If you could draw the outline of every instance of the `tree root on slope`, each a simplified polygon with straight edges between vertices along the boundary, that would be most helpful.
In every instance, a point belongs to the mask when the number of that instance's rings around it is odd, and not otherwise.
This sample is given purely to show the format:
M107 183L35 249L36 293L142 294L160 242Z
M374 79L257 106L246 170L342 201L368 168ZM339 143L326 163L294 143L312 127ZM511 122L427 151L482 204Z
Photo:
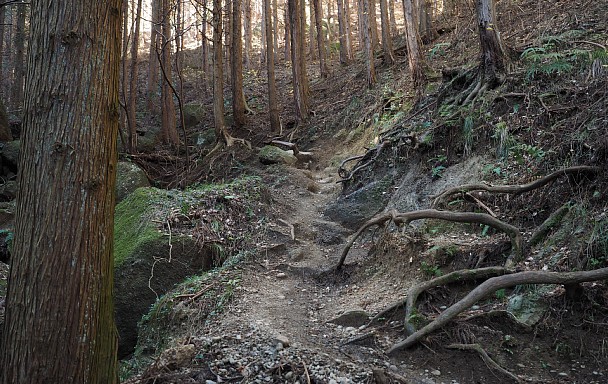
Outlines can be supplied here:
M503 374L518 383L523 382L520 378L504 368L494 361L488 354L481 346L480 344L451 344L446 347L450 349L471 350L476 351L481 357L484 362L488 367L497 371Z
M484 298L500 289L525 284L560 284L567 285L578 284L584 282L595 281L608 278L608 267L590 271L571 272L526 271L497 277L493 277L478 286L465 297L448 308L439 315L435 320L409 336L405 339L393 345L386 353L390 354L402 349L408 348L418 343L421 338L436 330L441 328L459 314Z
M529 183L521 185L498 185L496 186L484 183L467 184L454 187L448 189L435 196L431 207L435 208L447 197L459 193L463 193L480 190L495 193L519 194L539 188L547 184L561 176L566 175L582 173L596 173L600 171L601 167L587 166L573 166L552 173L539 179Z
M508 234L511 239L512 247L512 254L508 259L505 266L509 267L522 257L523 251L523 241L521 233L519 229L488 214L481 213L441 211L433 209L428 209L401 213L394 210L377 215L362 225L344 247L339 261L335 268L338 272L342 267L349 251L358 237L368 228L375 225L389 224L391 222L398 226L406 225L415 220L424 219L437 219L455 222L468 223L477 223L484 224Z

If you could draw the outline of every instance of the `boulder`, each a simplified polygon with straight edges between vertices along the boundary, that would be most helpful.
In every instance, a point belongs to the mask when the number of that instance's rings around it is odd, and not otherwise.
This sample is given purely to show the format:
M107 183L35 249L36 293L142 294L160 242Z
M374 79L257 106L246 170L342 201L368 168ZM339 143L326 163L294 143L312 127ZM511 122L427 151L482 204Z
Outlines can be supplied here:
M392 176L388 175L382 179L371 183L350 194L338 197L338 200L328 206L325 211L324 214L333 220L340 223L348 228L353 228L358 227L384 209L388 202L391 195L390 190L393 184L393 180Z
M346 327L359 327L367 324L369 320L369 314L360 308L354 308L346 310L336 317L328 321L328 322Z
M13 180L9 180L0 184L0 200L5 201L10 201L15 199L17 192L18 187L17 186L17 182Z
M12 171L16 172L18 166L20 149L20 140L16 140L10 141L1 144L0 153L0 157L2 158L2 162L3 166L8 166Z
M285 151L277 147L269 145L266 145L260 149L259 154L259 159L262 164L266 165L277 164L281 163L289 165L293 165L299 160L294 156L292 151Z
M192 103L184 105L183 109L184 121L186 130L187 129L191 128L199 124L203 120L205 116L205 112L201 104L195 104Z
M143 187L149 187L150 185L149 181L145 172L135 164L131 162L119 161L117 167L116 192L116 202L117 204L124 200L127 196L138 188Z
M218 258L213 247L203 247L191 236L173 233L163 225L172 212L179 211L188 198L188 192L167 191L149 187L137 189L116 206L114 247L115 269L115 281L114 294L116 319L119 335L119 357L125 357L133 351L137 341L137 326L143 314L147 313L150 307L158 297L167 292L187 277L209 269L213 266L213 260Z

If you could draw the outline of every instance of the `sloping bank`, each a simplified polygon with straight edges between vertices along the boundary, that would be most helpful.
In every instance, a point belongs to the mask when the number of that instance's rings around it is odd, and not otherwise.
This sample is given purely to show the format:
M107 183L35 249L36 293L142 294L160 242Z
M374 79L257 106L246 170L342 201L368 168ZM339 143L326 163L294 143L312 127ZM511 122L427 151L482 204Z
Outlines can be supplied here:
M220 265L235 252L246 247L263 228L262 223L264 208L268 195L259 178L249 176L225 185L202 185L182 191L174 190L163 190L151 187L138 188L116 207L114 248L115 262L115 307L119 338L119 357L125 357L133 351L137 341L137 324L157 298L188 277Z

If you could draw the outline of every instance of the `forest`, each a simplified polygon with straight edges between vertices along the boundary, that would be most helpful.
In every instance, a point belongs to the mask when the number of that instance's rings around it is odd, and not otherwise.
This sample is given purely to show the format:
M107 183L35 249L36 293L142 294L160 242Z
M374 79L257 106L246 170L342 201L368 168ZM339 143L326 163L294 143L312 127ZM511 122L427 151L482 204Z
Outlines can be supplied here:
M603 383L607 381L608 267L608 1L574 0L122 0L96 1L0 0L0 383L299 383Z

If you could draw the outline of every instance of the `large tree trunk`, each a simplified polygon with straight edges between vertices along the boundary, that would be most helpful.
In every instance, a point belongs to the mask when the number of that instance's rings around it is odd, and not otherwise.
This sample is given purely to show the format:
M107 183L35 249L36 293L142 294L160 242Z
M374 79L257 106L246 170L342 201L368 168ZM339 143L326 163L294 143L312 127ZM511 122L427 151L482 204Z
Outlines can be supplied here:
M344 1L342 0L337 0L337 4L339 35L339 43L340 51L339 49L340 57L340 63L344 64L348 64L350 61L350 56L348 53L349 43L348 45L347 39L348 35L346 33L346 25L345 25L348 21L345 16Z
M134 27L134 31L132 39L131 52L131 63L129 79L129 95L127 105L127 118L129 130L128 133L128 144L127 148L130 154L137 152L136 112L137 94L138 62L139 41L141 12L142 8L142 0L138 0L135 14Z
M242 43L241 22L241 0L232 0L233 9L232 54L232 91L234 124L236 128L241 128L245 123L245 103L243 85Z
M113 310L113 227L116 160L116 139L118 129L121 1L74 0L54 1L33 0L32 4L31 42L26 85L19 179L20 188L17 195L16 222L1 355L3 384L75 383L104 384L117 382L117 339Z
M16 5L15 4L17 18L16 22L15 37L15 56L13 61L14 69L13 68L14 75L11 99L12 108L19 109L23 102L25 67L24 63L25 57L25 44L26 38L25 34L26 14L26 3L21 3Z
M310 108L308 102L308 97L306 81L305 60L303 38L304 33L303 29L301 13L302 10L301 5L304 0L288 0L289 14L290 18L291 46L292 67L293 81L293 90L297 121L305 120L308 116L310 112Z
M170 18L171 12L171 0L162 0L162 36L161 40L162 44L161 53L161 67L163 74L163 78L161 90L162 106L162 120L161 135L164 143L177 147L179 144L179 138L176 125L176 111L173 96L174 96L171 84L172 80L172 71L171 44L172 34Z
M150 43L148 61L147 101L147 108L150 113L157 114L159 102L158 95L159 77L159 62L157 50L161 49L159 29L160 26L161 0L151 0L151 21L150 19L151 30Z
M311 0L313 4L315 16L315 22L317 33L316 35L319 58L320 72L321 77L324 78L328 77L329 71L327 64L327 60L325 46L325 40L323 31L322 26L322 21L323 13L321 4L321 0Z
M268 89L269 115L270 123L272 132L280 132L280 122L278 110L278 101L275 77L275 65L272 32L272 27L270 5L270 0L264 0L264 8L266 37L267 67Z
M480 67L480 73L483 78L483 82L492 88L496 83L501 75L505 73L505 52L495 21L496 20L493 0L477 0L477 8L478 28L481 48Z
M395 13L395 4L394 6L395 1L393 0L388 0L389 15L390 21L390 27L391 35L396 35L398 31L397 30L397 23Z
M385 62L389 64L393 64L395 60L393 55L393 51L391 31L389 20L387 0L380 0L381 19L382 39L382 45L384 54L384 58Z
M243 8L243 19L245 39L244 46L244 63L245 67L249 67L251 64L252 38L252 31L251 12L252 14L251 5L251 0L245 0Z
M426 80L423 68L425 67L420 49L420 40L417 28L417 24L415 23L414 10L412 0L403 0L404 14L406 29L406 39L408 62L412 79L416 88L420 89L421 85L425 83Z

